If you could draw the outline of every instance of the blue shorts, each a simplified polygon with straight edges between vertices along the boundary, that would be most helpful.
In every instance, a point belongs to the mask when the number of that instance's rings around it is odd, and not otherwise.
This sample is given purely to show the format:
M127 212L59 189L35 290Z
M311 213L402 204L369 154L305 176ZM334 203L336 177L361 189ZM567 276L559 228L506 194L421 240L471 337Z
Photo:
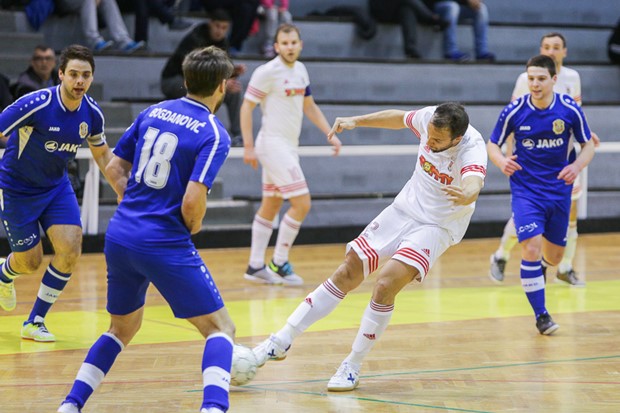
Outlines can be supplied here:
M34 195L13 192L5 189L0 191L0 214L9 242L12 251L21 252L29 250L36 246L40 240L39 223L45 232L53 225L75 225L81 227L80 209L75 193L68 179L55 187L43 193Z
M212 313L220 309L224 306L223 300L206 266L195 249L190 248L182 252L172 250L166 254L147 254L135 251L106 239L104 250L108 271L108 280L107 309L110 314L117 315L125 315L133 312L144 306L147 287L151 281L169 304L176 318L189 318Z
M569 196L564 200L539 200L513 195L512 200L512 204L513 218L519 242L526 240L535 236L541 234L550 242L559 246L565 246L567 239L567 233L570 211L571 200Z

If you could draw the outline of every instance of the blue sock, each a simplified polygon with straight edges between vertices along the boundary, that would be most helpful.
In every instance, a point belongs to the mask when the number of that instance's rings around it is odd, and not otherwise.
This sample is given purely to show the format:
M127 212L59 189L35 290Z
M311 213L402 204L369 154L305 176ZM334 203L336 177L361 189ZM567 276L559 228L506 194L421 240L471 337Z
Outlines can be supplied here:
M0 266L0 281L4 282L5 283L10 283L21 274L17 273L16 271L11 268L10 263L9 264L11 255L9 255L6 259L4 263Z
M203 401L202 408L216 407L224 411L228 410L229 404L230 368L231 370L233 345L232 339L224 333L216 333L207 337L202 361L203 383Z
M70 278L71 274L62 273L55 269L50 262L45 272L37 296L36 300L27 321L23 324L34 322L35 317L38 316L44 318L51 307L55 302L66 285Z
M547 312L545 305L545 284L542 271L541 261L530 262L522 259L520 272L522 285L531 306L535 313L536 317Z
M110 333L104 333L93 345L90 349L83 364L78 372L72 388L70 392L63 403L71 403L78 406L81 409L94 391L99 385L112 366L117 356L122 351L124 347L122 343L117 337Z

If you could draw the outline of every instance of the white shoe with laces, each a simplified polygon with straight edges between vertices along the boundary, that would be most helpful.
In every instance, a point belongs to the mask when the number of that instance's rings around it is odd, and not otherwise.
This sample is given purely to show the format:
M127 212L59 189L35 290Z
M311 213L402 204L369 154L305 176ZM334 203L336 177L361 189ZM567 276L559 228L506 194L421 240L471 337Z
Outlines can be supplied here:
M287 352L290 347L285 348L280 344L278 339L272 334L269 338L265 340L255 347L252 350L257 360L258 367L262 367L268 360L279 361L283 360L287 357Z
M63 402L57 411L57 413L81 413L81 410L75 405L69 402Z
M327 387L327 391L341 392L354 390L359 384L359 375L360 367L352 364L346 361L344 361L340 366L337 371L328 382Z

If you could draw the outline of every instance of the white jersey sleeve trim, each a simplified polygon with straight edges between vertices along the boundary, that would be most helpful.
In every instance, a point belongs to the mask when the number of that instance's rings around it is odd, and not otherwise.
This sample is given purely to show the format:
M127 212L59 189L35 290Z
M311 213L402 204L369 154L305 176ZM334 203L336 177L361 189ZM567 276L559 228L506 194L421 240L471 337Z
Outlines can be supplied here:
M219 146L220 137L220 133L218 128L215 122L215 115L211 114L209 116L209 121L213 129L215 136L215 141L211 150L211 152L200 175L199 179L200 183L204 183L204 180L209 169L211 165L216 152Z
M32 93L44 93L48 94L48 98L43 101L40 105L35 107L30 111L25 114L17 120L12 124L7 127L2 133L6 138L11 133L15 126L34 113L48 106L51 102L51 92L47 90L42 92L38 91ZM23 98L29 95L25 95Z

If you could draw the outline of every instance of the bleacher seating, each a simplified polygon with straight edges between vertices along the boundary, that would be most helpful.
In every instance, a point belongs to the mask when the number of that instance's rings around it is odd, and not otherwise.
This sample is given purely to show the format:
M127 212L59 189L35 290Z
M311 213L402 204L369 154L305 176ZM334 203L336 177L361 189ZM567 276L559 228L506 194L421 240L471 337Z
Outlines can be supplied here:
M335 3L331 0L316 0L312 2L291 2L291 9L301 29L305 44L302 56L310 74L314 96L329 119L391 108L409 109L448 100L457 100L466 104L472 123L487 138L499 113L510 97L515 79L523 70L525 61L538 52L539 37L550 31L560 31L568 38L569 56L565 64L578 70L582 79L584 108L592 127L605 142L620 142L616 127L620 114L620 68L607 64L605 44L618 17L617 0L599 0L595 3L578 0L567 0L542 7L535 0L495 0L489 3L491 20L490 47L498 56L497 64L453 64L441 60L441 35L426 27L421 28L420 48L428 60L408 61L403 58L400 31L396 25L379 25L378 36L367 42L356 37L353 23L348 20L305 18L312 10L324 11ZM400 154L380 155L387 148L373 145L406 145L417 142L409 132L372 129L346 131L341 140L348 146L356 146L361 154L332 158L327 150L302 157L302 165L315 199L304 227L362 226L389 203L412 173L414 158L410 150ZM185 33L170 31L153 18L150 28L150 52L128 56L112 53L97 56L94 93L105 111L108 141L113 145L135 116L146 107L162 98L159 88L159 75L167 57ZM81 40L76 16L52 17L37 34L27 27L23 13L0 12L0 71L13 78L26 66L34 43L46 42L59 50L66 44ZM248 229L260 195L260 175L242 162L239 149L235 149L221 172L216 196L210 197L208 223ZM598 154L589 171L588 218L603 219L620 216L620 171L617 160L620 154L612 148ZM490 163L487 181L474 216L474 223L499 223L510 214L508 180ZM250 37L238 61L249 66L241 81L247 82L253 69L265 61L257 54L259 39ZM303 123L301 145L313 147L325 145L325 137L306 119ZM471 48L472 38L470 26L461 26L458 37L465 51ZM114 205L103 205L99 229L104 232ZM366 0L343 0L337 4L365 6ZM106 183L102 182L104 200L113 198ZM258 109L254 114L255 127L261 123ZM133 27L133 16L125 16L129 28ZM220 116L225 125L228 120L223 107ZM189 16L196 23L202 18Z

